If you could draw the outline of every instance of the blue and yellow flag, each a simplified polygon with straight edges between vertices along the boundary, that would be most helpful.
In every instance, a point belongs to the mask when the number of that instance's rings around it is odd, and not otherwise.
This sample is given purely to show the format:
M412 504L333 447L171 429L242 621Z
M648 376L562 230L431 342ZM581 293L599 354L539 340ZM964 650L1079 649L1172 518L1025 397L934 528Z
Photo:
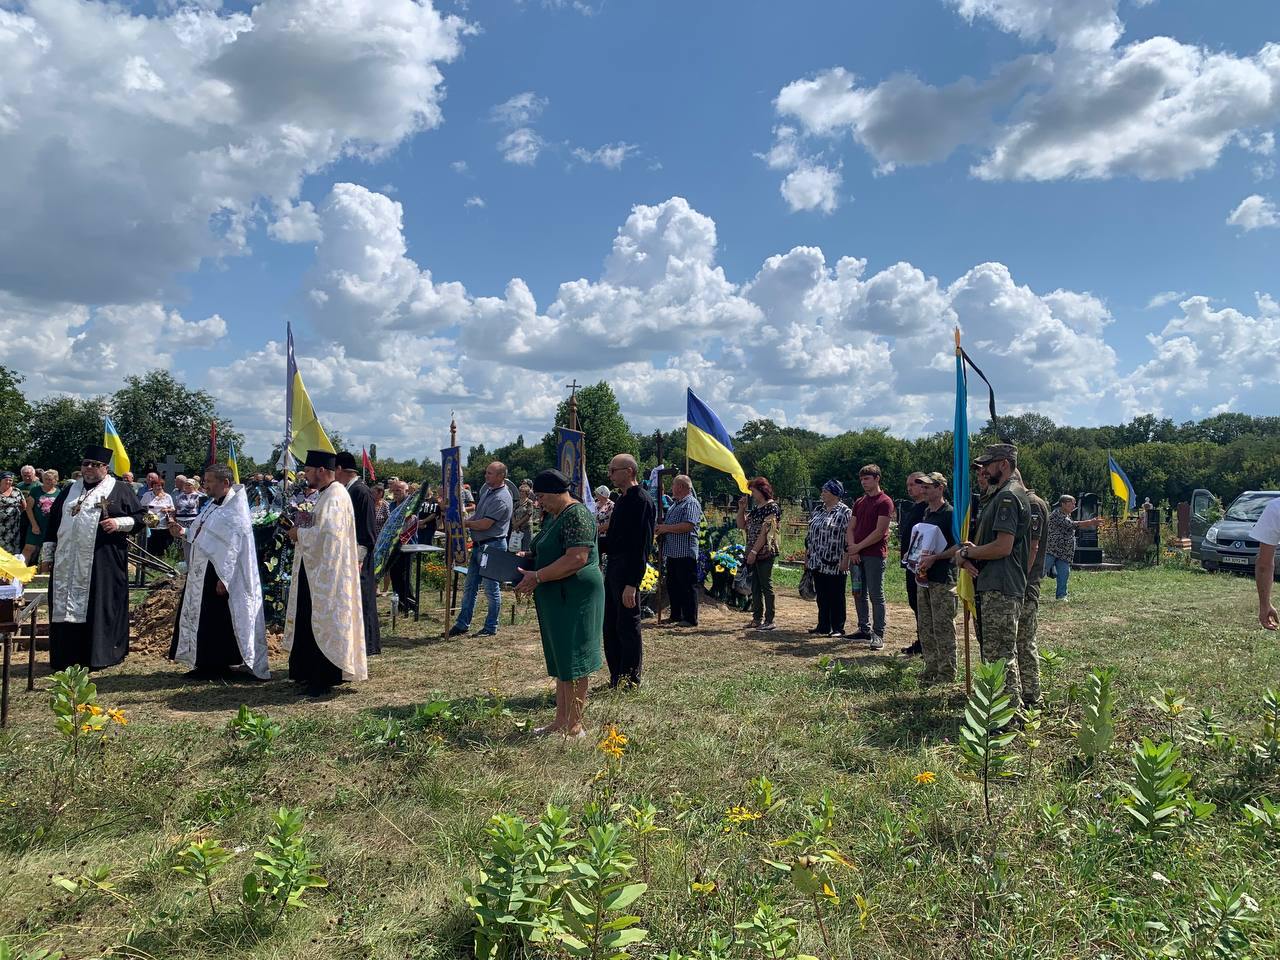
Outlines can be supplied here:
M231 470L233 475L233 483L237 485L241 483L238 470L238 464L233 440L229 442L229 451L227 465Z
M740 491L745 494L748 489L745 474L733 451L732 442L720 419L688 388L687 403L687 427L686 450L689 459L705 464L726 473L735 478Z
M1108 453L1108 467L1110 486L1113 494L1122 501L1125 515L1136 506L1136 493L1132 483L1125 472Z
M111 467L113 473L119 478L131 470L131 462L120 437L110 417L105 417L104 422L104 431L103 446L112 451L113 455Z
M953 429L953 466L952 475L953 497L953 536L958 544L969 540L971 517L969 432L967 422L967 379L964 354L960 345L960 336L958 328L955 333L956 371L956 396ZM974 583L970 573L959 569L957 581L957 593L970 613L976 615Z

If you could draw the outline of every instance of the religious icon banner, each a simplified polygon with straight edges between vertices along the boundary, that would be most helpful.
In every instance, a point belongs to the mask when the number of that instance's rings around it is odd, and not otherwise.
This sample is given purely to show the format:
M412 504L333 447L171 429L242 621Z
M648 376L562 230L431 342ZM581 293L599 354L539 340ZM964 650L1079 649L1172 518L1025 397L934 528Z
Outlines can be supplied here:
M570 490L574 496L594 506L588 491L584 475L585 467L585 448L583 432L557 427L556 467L570 479Z
M448 561L453 564L465 563L466 557L466 539L463 525L462 482L462 471L460 447L452 447L441 450L443 488L445 497L444 512L444 527L447 539Z

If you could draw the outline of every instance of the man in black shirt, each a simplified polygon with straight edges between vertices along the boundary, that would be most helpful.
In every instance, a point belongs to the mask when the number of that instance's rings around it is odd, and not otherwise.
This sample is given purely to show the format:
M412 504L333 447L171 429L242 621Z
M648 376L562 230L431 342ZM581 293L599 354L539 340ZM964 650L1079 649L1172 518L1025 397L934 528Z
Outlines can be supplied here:
M922 481L924 474L918 471L910 474L906 481L907 492L911 502L902 511L899 533L899 545L900 561L904 561L907 548L911 540L912 529L922 518L927 507L926 501L926 488ZM916 620L917 628L916 639L901 651L906 656L920 655L922 651L919 629L919 618L917 584L913 571L905 570L908 601Z
M602 526L599 550L609 558L605 579L605 611L603 633L604 650L610 673L610 685L616 687L621 682L640 684L642 663L641 615L639 587L645 573L649 554L653 542L656 513L654 502L638 483L638 465L633 456L620 453L609 462L610 483L622 492L608 521Z

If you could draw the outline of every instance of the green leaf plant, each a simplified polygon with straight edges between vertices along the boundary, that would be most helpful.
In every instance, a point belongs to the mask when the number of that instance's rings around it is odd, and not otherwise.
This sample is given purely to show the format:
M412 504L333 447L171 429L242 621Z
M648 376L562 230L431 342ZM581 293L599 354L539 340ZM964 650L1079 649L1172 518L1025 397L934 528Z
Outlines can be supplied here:
M982 784L984 806L987 822L991 824L990 788L993 781L1014 776L1016 757L1008 748L1017 735L1016 731L1008 728L1016 712L1005 690L1006 661L996 660L978 665L973 676L973 691L966 705L964 719L961 725L959 746L964 763L971 775Z
M1114 737L1114 714L1115 704L1112 683L1116 675L1115 668L1110 667L1089 673L1082 694L1082 717L1077 736L1077 748L1087 763L1091 764L1110 747Z
M304 907L302 899L309 889L327 887L327 881L316 872L317 868L311 857L302 834L304 816L302 809L281 807L274 816L274 830L267 840L267 850L254 853L254 861L258 869L245 875L242 885L242 903L250 913L261 916L273 915L273 923L277 922L287 909Z
M1135 782L1122 785L1127 794L1122 801L1136 831L1150 840L1163 840L1180 821L1186 809L1186 802L1183 791L1190 779L1188 774L1177 769L1175 765L1181 754L1169 741L1155 746L1149 738L1145 738L1135 747L1132 763L1136 776Z
M648 930L634 926L641 920L638 916L625 912L648 888L648 884L629 882L629 875L637 863L623 840L622 826L613 823L590 828L577 854L570 856L571 870L569 883L564 887L559 929L555 935L569 956L586 960L626 960L630 957L629 948L644 941Z

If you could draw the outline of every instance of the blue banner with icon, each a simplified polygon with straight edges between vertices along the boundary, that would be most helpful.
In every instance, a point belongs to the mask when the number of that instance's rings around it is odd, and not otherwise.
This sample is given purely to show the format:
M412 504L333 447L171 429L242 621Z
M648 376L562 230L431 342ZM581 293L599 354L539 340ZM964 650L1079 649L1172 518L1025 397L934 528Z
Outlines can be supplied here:
M446 534L447 552L447 563L452 564L460 564L466 561L466 537L463 525L462 478L462 469L460 447L441 449L442 483L445 497L444 510L444 529Z

